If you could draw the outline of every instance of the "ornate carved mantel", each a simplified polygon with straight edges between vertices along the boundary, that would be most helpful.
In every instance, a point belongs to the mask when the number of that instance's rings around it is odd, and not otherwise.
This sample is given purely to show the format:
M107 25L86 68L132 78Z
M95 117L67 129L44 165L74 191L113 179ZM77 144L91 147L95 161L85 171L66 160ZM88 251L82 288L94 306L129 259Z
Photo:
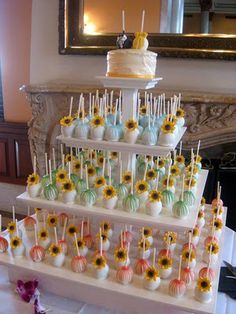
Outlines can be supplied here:
M90 87L74 85L55 85L49 84L47 85L36 85L24 86L20 89L25 92L32 108L32 118L29 122L29 137L31 152L32 155L36 154L38 162L38 170L40 174L44 174L45 170L44 159L44 152L50 154L51 150L50 148L55 147L57 156L59 155L60 147L60 143L56 140L56 136L60 133L60 127L58 123L61 117L68 113L70 97L74 95L74 110L76 110L79 97L81 92L86 96L90 92L95 92L98 87ZM201 148L205 148L212 147L217 145L236 142L236 95L184 91L182 94L182 102L186 111L186 123L188 128L183 140L184 149L189 149L197 144L198 140L201 139ZM177 94L182 91L156 89L152 91L155 96L165 91L167 99L175 93ZM119 91L115 91L118 96Z

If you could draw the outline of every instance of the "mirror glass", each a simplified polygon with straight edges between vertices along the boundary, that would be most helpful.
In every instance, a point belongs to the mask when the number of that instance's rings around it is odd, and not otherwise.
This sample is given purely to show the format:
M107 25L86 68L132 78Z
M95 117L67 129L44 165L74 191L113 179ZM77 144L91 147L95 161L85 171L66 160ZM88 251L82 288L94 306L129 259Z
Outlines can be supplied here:
M105 0L84 0L84 33L94 35L99 34L120 33L122 28L122 23L121 12L125 9L125 27L127 32L130 33L140 30L142 10L145 8L145 16L144 31L151 33L162 33L197 34L201 33L218 34L236 34L236 0L219 0L211 1L205 0L201 1L197 0L167 0L163 1L159 0L121 0L117 1Z

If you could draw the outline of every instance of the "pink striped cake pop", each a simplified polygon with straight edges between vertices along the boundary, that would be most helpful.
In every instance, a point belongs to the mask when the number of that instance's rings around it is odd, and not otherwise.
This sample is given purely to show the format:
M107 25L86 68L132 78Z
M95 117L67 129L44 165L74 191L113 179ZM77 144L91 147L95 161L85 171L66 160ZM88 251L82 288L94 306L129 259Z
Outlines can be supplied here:
M72 271L77 272L75 273L80 273L85 271L87 267L87 261L85 257L81 255L80 254L78 245L77 241L76 232L74 235L76 247L77 253L77 255L73 257L71 261L71 265Z
M184 250L189 248L189 243L188 242L184 244L182 248L182 251L184 251ZM196 253L196 248L194 244L192 243L190 243L190 247L192 250L193 251Z
M221 188L219 180L217 183L217 196L216 198L212 200L212 208L222 207L223 205L223 201L220 199L221 195Z
M125 225L125 230L124 230L122 235L124 240L124 242L126 242L131 243L133 239L133 234L131 230L128 230L127 229L127 225ZM131 229L132 226L130 226L130 229Z
M64 213L60 213L58 217L59 221L60 228L61 226L63 229L65 222L66 218L68 223L69 217L66 213L62 212Z
M24 218L24 227L26 231L33 231L34 229L34 225L36 224L36 220L32 217L30 216L26 216L28 217Z
M1 236L2 226L2 217L0 214L0 253L3 253L7 251L8 247L8 242L5 238Z
M166 249L161 249L159 253L158 254L157 260L158 259L164 256L168 256L168 257L172 258L172 254L170 250Z
M37 227L35 223L34 227L35 235L35 245L31 248L30 252L30 256L33 261L36 262L41 262L45 257L45 249L41 246L38 243Z
M215 272L212 268L208 267L204 267L200 269L199 273L199 277L202 278L208 277L211 282L213 282L215 278Z
M186 285L185 281L180 278L181 270L182 258L182 254L180 257L179 267L178 278L171 280L169 284L169 294L174 297L180 298L181 297L185 294L186 289Z
M204 247L208 246L210 243L214 243L214 242L218 244L219 244L219 241L217 237L215 235L214 238L211 234L211 236L208 236L204 241Z
M194 281L195 275L193 269L188 266L184 268L181 271L181 279L187 284L185 285L189 285Z
M91 233L90 232L90 224L89 219L88 217L87 221L83 222L85 223L84 226L84 230L86 230L84 237L84 242L85 240L86 245L89 249L92 248L93 244L93 238Z
M133 271L132 267L128 266L121 266L118 270L116 274L116 277L117 281L125 285L129 284L132 280L133 276Z
M141 240L143 241L143 245L142 250L143 248L142 257L143 258L140 258L135 261L134 268L135 273L139 275L143 275L146 270L150 265L149 261L146 259L145 258L145 246L146 246L145 244L147 240L144 238Z

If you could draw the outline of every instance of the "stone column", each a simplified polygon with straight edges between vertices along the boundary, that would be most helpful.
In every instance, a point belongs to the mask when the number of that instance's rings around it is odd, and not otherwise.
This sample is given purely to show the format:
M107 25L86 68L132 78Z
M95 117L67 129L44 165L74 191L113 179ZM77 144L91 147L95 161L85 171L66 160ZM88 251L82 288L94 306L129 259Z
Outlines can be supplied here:
M199 2L201 10L201 14L200 29L200 33L203 33L208 34L209 32L209 22L210 24L209 13L211 12L209 12L212 6L212 0L199 0Z
M170 32L173 33L180 33L180 35L183 31L183 27L184 9L184 0L176 0L172 1L172 6L171 23Z

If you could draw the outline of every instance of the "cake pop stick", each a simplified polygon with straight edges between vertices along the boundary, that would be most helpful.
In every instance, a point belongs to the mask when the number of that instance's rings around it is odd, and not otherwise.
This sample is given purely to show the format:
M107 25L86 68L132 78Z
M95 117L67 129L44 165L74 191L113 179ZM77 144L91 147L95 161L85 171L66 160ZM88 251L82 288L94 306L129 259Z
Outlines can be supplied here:
M105 174L105 169L106 163L106 159L104 156L103 160L102 171L102 175L104 178Z
M63 229L62 234L62 239L64 242L66 229L67 225L67 222L68 218L66 217L64 221Z
M16 229L16 236L19 237L19 232L18 225L18 221L19 220L15 219Z
M156 190L158 190L159 182L159 172L157 172L156 185Z
M125 12L126 11L122 10L122 31L125 32Z
M152 127L154 127L155 119L156 119L157 107L157 100L155 96L154 98L154 110L153 114Z
M84 220L82 220L81 225L81 229L80 233L81 239L83 239L84 229Z
M196 164L198 159L199 154L200 146L201 141L199 139L197 147L196 160Z
M53 164L53 170L57 169L56 168L56 164L55 155L55 149L53 146L52 150Z
M33 160L33 173L36 174L36 155L34 155Z
M183 201L184 197L183 199L184 189L185 179L185 175L183 174L182 186L181 195L181 201Z
M114 123L112 124L116 125L117 112L118 104L118 99L116 99L115 107L114 118Z
M134 188L133 176L133 172L131 172L131 194L133 194Z
M89 117L91 117L91 113L92 101L92 93L89 93Z
M149 102L147 106L148 118L148 127L150 130L151 117L150 108L150 104Z
M109 172L109 185L111 185L111 166L109 162L108 166Z
M75 232L74 234L74 238L76 247L77 255L80 256L79 247L78 248L77 236Z
M103 249L102 236L100 236L100 256L104 255L103 254Z
M69 161L68 172L68 176L70 180L71 174L71 161Z
M88 191L89 187L88 178L88 173L87 164L85 165L86 179L86 188Z
M145 159L145 169L144 173L143 180L146 180L146 177L148 165L147 159Z
M120 160L120 179L119 177L120 181L120 185L122 182L122 171L123 173L122 166L122 160Z
M80 160L81 167L80 168L80 179L83 179L83 155L81 155Z
M47 153L45 153L45 163L46 175L48 175L48 162Z
M142 258L145 259L145 242L146 240L143 234L143 245Z
M121 248L123 248L123 240L124 242L123 237L123 230L121 230L120 234Z
M73 98L73 96L71 96L70 101L69 114L70 117L72 114Z
M145 14L145 10L143 10L142 13L141 28L141 32L143 32L144 28L144 24Z
M180 282L181 271L182 259L182 255L180 255L179 265L178 274L178 279Z
M62 158L62 168L64 171L65 165L65 155L63 153Z
M182 152L182 141L180 141L179 154L180 156Z
M27 216L30 216L30 206L27 206Z
M38 225L34 224L34 231L35 241L35 245L38 246L38 237L37 230L37 226Z
M55 226L54 228L54 234L55 238L55 242L58 246L58 243L57 230Z
M156 251L156 248L154 248L153 251L152 266L155 267Z
M16 221L15 216L15 207L13 204L12 208L12 212L13 222L15 222Z
M178 108L180 108L181 102L181 93L179 93L178 102Z
M48 162L49 164L49 172L50 180L50 184L52 184L52 173L51 166L51 162L50 158Z

